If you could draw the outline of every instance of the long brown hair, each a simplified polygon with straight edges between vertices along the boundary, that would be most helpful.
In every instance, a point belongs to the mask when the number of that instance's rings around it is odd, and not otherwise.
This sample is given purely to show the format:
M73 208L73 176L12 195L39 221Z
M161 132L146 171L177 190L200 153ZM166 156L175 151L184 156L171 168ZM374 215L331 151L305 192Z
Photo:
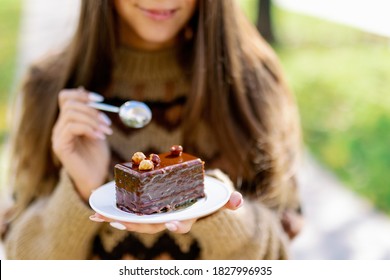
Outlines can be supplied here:
M270 47L261 38L251 23L245 18L235 0L198 0L198 9L190 23L194 32L191 54L193 58L192 81L192 91L189 95L185 126L185 145L191 147L193 138L192 131L200 118L207 119L214 130L217 140L230 163L231 169L236 171L234 179L253 183L241 184L241 191L248 194L278 196L282 190L275 187L289 181L294 176L296 159L299 151L299 139L298 118L293 98L287 87L278 62ZM114 54L118 41L116 30L116 13L111 0L83 0L81 8L79 24L74 37L64 52L55 58L31 68L18 106L20 114L12 134L11 171L16 202L22 209L37 196L50 193L58 179L60 167L52 153L51 146L51 131L58 115L57 96L61 88L74 88L83 85L86 89L104 93L110 83Z
M299 124L299 119L295 101L287 85L282 69L274 52L258 33L256 29L243 14L235 0L231 1L200 1L198 28L195 50L196 54L193 85L193 92L190 98L191 109L188 115L187 132L190 136L191 129L202 115L207 116L220 146L230 164L231 175L242 192L259 197L270 204L281 204L295 182L294 176L297 170L301 142Z

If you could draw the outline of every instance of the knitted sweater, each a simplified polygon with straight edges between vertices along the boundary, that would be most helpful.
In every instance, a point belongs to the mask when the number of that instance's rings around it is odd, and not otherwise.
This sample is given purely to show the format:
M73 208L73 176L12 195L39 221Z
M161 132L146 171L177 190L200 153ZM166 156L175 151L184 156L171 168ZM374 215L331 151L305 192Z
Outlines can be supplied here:
M105 223L91 222L88 217L94 213L86 203L81 200L66 172L62 170L56 187L50 196L37 199L10 226L5 242L7 257L11 259L284 259L288 257L287 236L284 232L278 215L259 201L246 198L243 206L235 211L223 209L198 220L188 234L178 234L166 231L155 234L142 234L118 230ZM189 83L178 64L173 50L165 50L157 52L141 52L122 47L118 52L117 62L113 74L113 82L108 93L108 101L118 103L129 99L146 101L153 111L153 121L143 129L129 129L122 125L116 115L110 115L113 121L113 135L108 138L112 153L111 180L114 163L129 160L134 152L138 151L159 153L167 150L173 144L182 144L181 125L181 113L186 100L186 95L189 91ZM200 123L199 143L208 143L198 147L197 155L205 160L207 172L232 186L232 182L221 171L214 169L212 160L218 153L218 147L214 140L212 132L205 124Z

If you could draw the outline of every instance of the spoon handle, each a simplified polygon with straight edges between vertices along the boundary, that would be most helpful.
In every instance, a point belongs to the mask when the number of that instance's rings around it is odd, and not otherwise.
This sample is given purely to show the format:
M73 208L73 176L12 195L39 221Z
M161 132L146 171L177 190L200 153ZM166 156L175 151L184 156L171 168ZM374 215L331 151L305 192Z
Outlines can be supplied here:
M110 112L119 113L119 107L118 107L111 105L103 103L93 102L88 103L89 106L99 110L107 111Z

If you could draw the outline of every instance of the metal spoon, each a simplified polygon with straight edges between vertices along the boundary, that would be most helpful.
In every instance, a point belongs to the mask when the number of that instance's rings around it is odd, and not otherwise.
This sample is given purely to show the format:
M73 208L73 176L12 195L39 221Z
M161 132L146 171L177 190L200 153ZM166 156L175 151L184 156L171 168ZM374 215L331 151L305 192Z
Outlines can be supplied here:
M145 103L137 101L128 101L119 107L103 103L97 102L89 102L89 106L96 109L110 112L119 113L119 116L122 122L126 125L133 128L141 128L147 125L151 121L152 117L152 113L149 107Z

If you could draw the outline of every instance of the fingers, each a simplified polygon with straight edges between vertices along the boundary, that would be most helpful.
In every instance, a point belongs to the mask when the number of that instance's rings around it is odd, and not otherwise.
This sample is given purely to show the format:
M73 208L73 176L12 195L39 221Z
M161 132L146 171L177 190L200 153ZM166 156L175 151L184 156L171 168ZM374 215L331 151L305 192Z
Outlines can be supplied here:
M226 209L235 210L241 207L242 206L244 201L242 196L240 192L234 191L231 195L229 200L225 205L225 207Z
M191 230L192 226L196 221L196 219L189 219L191 220L179 221L172 221L165 224L166 229L170 230L169 231L182 234L187 233Z
M100 132L104 135L108 135L112 134L112 129L110 128L111 122L109 118L104 113L100 112L95 109L90 107L84 103L82 103L72 100L67 100L62 106L58 123L57 128L62 129L66 126L70 124L81 124L90 128L88 130Z
M152 234L160 232L167 229L172 232L183 234L189 232L191 229L193 224L195 223L196 219L192 219L183 221L173 221L165 223L153 224L142 224L134 223L120 222L110 219L99 214L95 212L95 214L89 217L91 221L98 222L108 222L113 227L120 230L124 230L136 232L141 233L145 233Z
M90 92L88 92L82 87L81 87L77 89L64 89L59 93L59 97L58 100L60 108L61 108L63 104L70 100L76 101L84 103L91 102L100 102L104 100L104 97L98 94Z
M66 144L74 140L75 137L81 136L85 136L92 139L99 139L104 140L105 136L101 131L97 131L93 129L89 126L82 123L72 122L74 123L68 123L64 124L62 128L58 128L57 131L58 131L55 135L55 139L53 142L53 148L56 152L56 150L60 150L60 148L62 144ZM59 145L59 147L56 146Z
M106 222L110 223L111 226L119 230L124 230L141 233L145 233L152 234L157 233L166 229L164 224L140 224L136 223L120 222L103 216L97 213L89 217L91 221L97 222Z
M53 143L61 137L63 139L72 139L76 136L85 136L94 139L99 139L104 140L106 136L112 134L111 121L105 114L87 105L89 101L102 101L103 97L94 93L87 93L84 89L80 88L78 89L64 89L59 94L59 101L60 115L55 125L53 132ZM62 139L62 143L67 142Z

